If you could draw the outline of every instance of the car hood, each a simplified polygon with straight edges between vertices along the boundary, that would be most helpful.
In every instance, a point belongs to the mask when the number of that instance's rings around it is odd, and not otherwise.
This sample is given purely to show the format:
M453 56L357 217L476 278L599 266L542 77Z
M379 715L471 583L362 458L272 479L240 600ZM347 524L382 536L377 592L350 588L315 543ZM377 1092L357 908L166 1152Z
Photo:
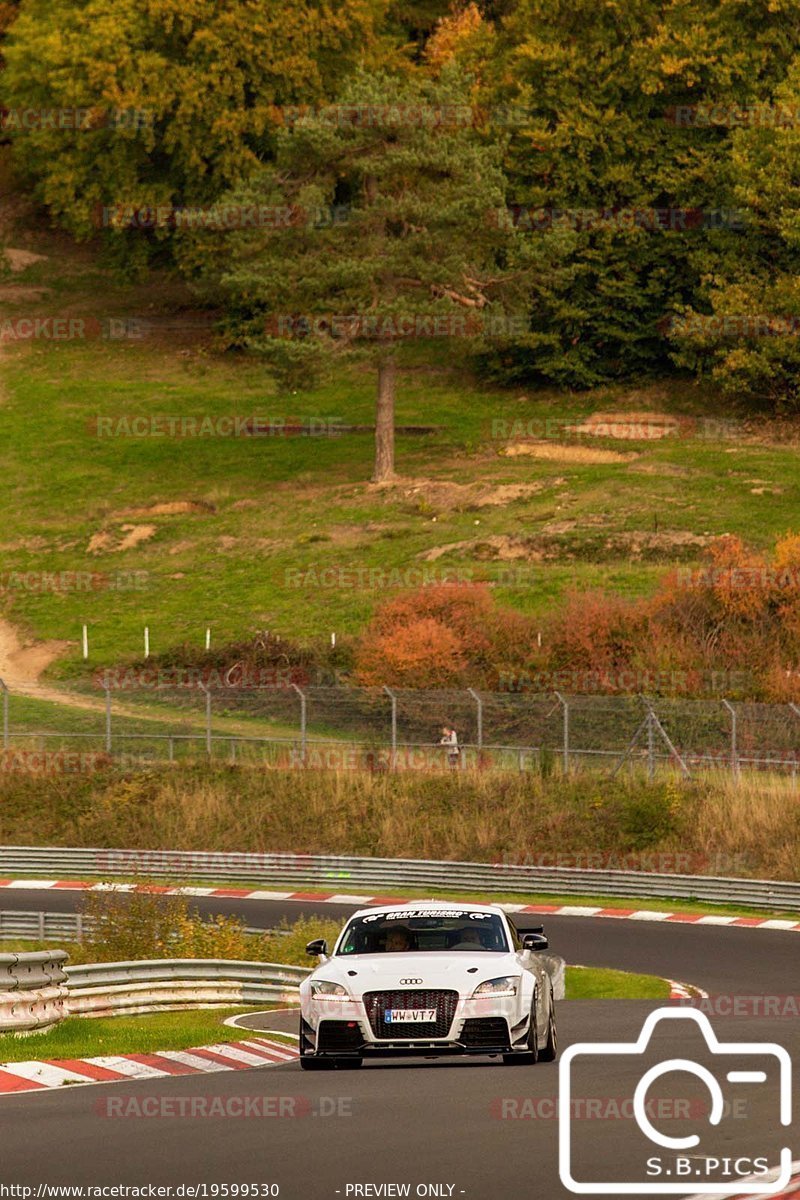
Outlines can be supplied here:
M505 975L520 974L523 968L515 955L511 953L454 951L441 953L431 952L341 956L332 958L318 967L312 976L340 983L355 995L377 989L393 989L399 987L446 988L469 993L483 981Z

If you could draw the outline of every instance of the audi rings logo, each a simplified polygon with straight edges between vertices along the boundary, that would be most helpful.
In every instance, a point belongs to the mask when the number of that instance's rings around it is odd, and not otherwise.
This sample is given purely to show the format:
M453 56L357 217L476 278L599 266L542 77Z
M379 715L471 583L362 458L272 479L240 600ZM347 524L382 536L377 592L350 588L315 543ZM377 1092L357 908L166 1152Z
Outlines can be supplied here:
M400 980L401 984L411 985L416 984L423 984L423 978L404 978Z

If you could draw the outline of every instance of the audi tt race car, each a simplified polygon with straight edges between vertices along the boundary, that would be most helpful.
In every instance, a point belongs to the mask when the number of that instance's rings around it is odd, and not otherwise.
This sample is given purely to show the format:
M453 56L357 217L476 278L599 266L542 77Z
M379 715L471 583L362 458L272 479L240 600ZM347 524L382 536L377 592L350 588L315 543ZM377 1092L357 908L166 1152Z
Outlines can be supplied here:
M302 1069L360 1067L365 1058L465 1054L499 1056L508 1064L554 1061L558 1049L552 982L537 953L549 945L541 931L520 935L505 913L495 906L412 901L405 905L370 908L354 913L330 951L322 939L307 944L308 953L319 957L319 964L301 984L300 1061Z

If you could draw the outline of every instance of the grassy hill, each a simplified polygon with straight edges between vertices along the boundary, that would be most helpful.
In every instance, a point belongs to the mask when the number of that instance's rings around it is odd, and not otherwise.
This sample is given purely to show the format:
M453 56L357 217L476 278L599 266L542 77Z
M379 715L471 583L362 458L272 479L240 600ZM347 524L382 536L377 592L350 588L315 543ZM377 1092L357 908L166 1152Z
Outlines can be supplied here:
M143 625L149 625L154 652L184 640L200 645L209 624L216 644L267 627L298 638L356 632L391 588L445 575L492 581L502 601L534 614L550 608L567 589L603 586L629 595L647 593L667 564L700 562L706 542L728 531L764 547L796 522L800 494L795 433L784 426L739 423L712 392L674 379L567 396L548 390L503 390L480 383L466 370L462 346L408 347L400 390L398 424L434 426L434 433L399 435L397 485L370 485L372 441L369 431L328 436L127 436L125 430L169 427L169 418L194 418L219 432L219 419L256 417L278 425L371 424L375 384L369 371L352 368L312 392L281 393L256 360L215 350L213 333L181 286L167 278L133 286L114 280L89 250L76 249L62 237L29 231L14 243L43 255L0 285L0 443L2 448L0 615L30 636L69 643L50 673L65 676L80 671L80 624L90 626L91 664L140 656ZM27 338L24 320L66 320L89 336ZM70 579L62 587L41 579L41 573L91 573L91 583ZM564 430L593 416L601 436ZM662 416L678 418L669 437L655 437Z

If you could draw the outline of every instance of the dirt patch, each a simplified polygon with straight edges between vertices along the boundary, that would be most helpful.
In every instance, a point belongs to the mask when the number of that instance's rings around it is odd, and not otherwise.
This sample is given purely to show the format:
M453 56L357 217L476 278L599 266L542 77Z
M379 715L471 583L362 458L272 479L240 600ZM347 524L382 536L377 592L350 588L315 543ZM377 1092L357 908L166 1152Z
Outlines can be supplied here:
M46 261L47 256L22 249L6 248L4 254L7 263L10 269L14 273L19 273L38 262Z
M193 540L184 540L176 543L170 547L168 553L172 556L187 552L193 549L196 544Z
M483 539L469 540L445 544L431 549L418 556L423 560L430 562L450 554L458 554L481 561L519 561L540 562L543 558L543 553L532 546L533 540L504 535L492 535Z
M630 466L631 472L650 476L671 477L689 477L699 474L695 469L669 463L636 463Z
M638 456L634 453L549 442L526 441L507 445L502 452L507 457L527 456L543 460L584 464L610 464L634 461Z
M233 511L241 511L249 509L255 509L259 507L258 502L251 499L243 499L235 502L231 507Z
M553 522L538 535L528 536L500 535L451 543L432 548L418 556L424 561L435 561L450 554L481 561L525 561L531 563L574 561L603 561L616 558L638 561L667 562L677 559L691 559L716 539L714 535L699 535L680 530L658 532L633 531L605 534L583 529L578 522Z
M171 516L195 513L212 513L216 511L215 507L210 503L197 501L174 501L170 502L157 503L143 507L122 510L114 515L120 517L136 517Z
M415 508L425 507L441 512L457 510L474 510L489 507L502 507L512 503L524 501L548 489L566 483L564 476L527 483L493 485L485 483L460 484L455 482L424 479L408 479L369 485L371 490L386 492L412 503Z
M116 532L102 530L92 535L87 546L87 553L93 554L122 552L133 548L153 537L157 530L155 525L144 525L122 524Z
M49 294L50 288L18 284L7 284L0 286L0 302L12 303L37 302Z
M68 648L69 643L60 641L37 642L33 641L24 641L10 623L0 620L0 678L12 689L21 685L36 682L45 669Z
M691 418L649 411L624 411L611 413L603 412L595 412L579 424L564 427L566 432L583 436L621 440L639 441L659 440L667 437L688 436L694 429L697 423Z

